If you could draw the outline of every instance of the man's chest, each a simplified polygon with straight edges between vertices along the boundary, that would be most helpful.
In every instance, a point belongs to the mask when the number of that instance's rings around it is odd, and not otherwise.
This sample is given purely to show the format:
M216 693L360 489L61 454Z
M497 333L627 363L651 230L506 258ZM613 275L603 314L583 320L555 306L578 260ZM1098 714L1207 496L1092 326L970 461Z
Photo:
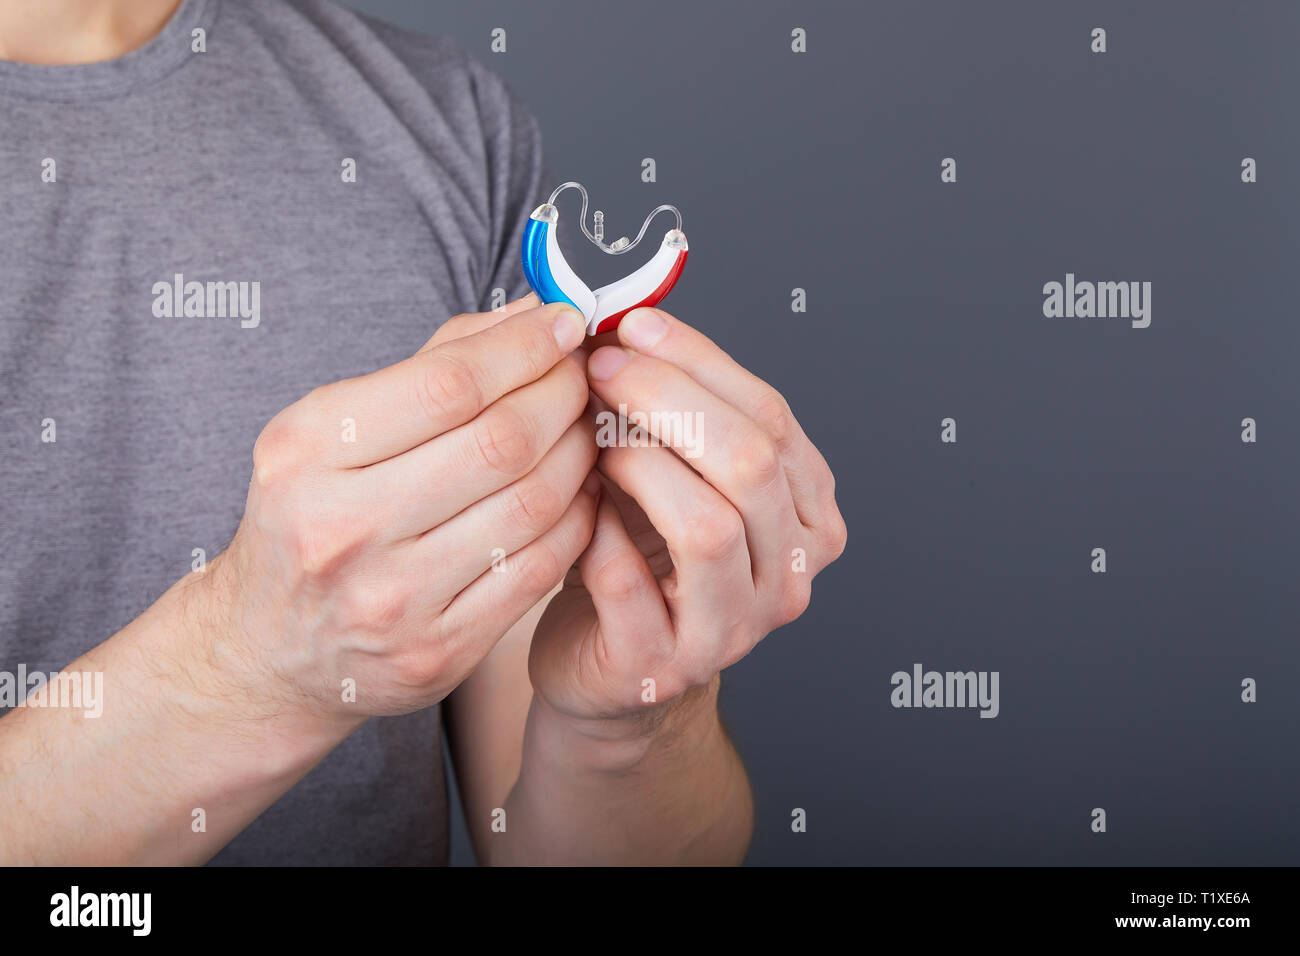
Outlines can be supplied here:
M137 614L202 554L211 558L226 545L242 511L253 440L271 416L318 385L381 368L415 352L450 314L478 306L481 237L429 169L413 192L409 170L349 155L320 130L299 130L272 147L255 137L246 144L205 128L106 141L78 134L73 123L1 148L9 165L17 153L35 156L31 177L0 183L5 252L0 258L0 480L5 492L0 531L6 566L0 577L0 630L94 642ZM53 161L42 178L41 153Z

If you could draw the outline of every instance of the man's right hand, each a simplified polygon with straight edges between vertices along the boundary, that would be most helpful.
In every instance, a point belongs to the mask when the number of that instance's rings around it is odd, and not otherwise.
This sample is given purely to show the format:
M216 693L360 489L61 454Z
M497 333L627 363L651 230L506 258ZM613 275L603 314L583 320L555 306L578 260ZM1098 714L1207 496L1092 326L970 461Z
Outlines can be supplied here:
M595 515L594 436L580 421L589 394L582 359L570 354L585 338L582 315L558 305L537 307L527 298L504 308L508 315L475 333L427 347L396 365L316 389L275 416L257 439L245 514L229 549L210 564L201 587L208 593L210 658L248 694L270 705L346 719L414 711L438 702L472 671L510 626L559 582L590 540Z
M185 576L133 621L63 670L103 674L103 714L92 720L72 708L22 707L6 712L0 727L0 864L175 864L207 861L371 715L412 712L439 701L471 672L508 629L559 582L592 537L596 498L581 490L596 458L594 432L579 420L588 398L584 362L570 354L586 331L578 313L524 299L494 313L457 317L413 357L376 373L319 388L275 417L257 440L245 514L230 547L201 572ZM491 570L504 554L504 574ZM206 826L194 826L201 807Z

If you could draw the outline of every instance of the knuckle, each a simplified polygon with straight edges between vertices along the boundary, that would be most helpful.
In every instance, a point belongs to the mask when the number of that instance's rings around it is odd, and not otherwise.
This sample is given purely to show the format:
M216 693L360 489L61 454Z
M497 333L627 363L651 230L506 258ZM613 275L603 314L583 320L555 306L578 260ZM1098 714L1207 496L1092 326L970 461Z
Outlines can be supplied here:
M437 684L448 670L448 663L444 651L436 645L423 646L401 655L392 662L394 680L402 686L425 689Z
M759 435L746 440L737 453L734 467L738 479L747 488L760 489L768 487L780 475L782 467L779 454L772 440L763 435Z
M811 446L813 463L811 470L813 485L833 507L836 485L836 478L825 458L814 446Z
M463 362L444 353L435 353L435 359L427 363L422 373L416 377L416 400L419 408L429 421L444 425L466 421L474 416L481 407L482 393L476 376Z
M288 547L291 558L302 577L308 580L327 579L337 574L365 545L366 536L361 523L352 518L333 513L320 513L320 509L307 508L300 503L289 508L285 524Z
M339 590L342 622L348 630L370 633L386 633L394 629L405 617L409 608L410 596L404 587L390 583L357 583Z
M674 655L667 664L658 666L654 672L656 701L671 701L690 690L696 683L688 665L682 662L680 655ZM640 675L631 675L635 678Z
M259 486L266 487L279 482L287 470L294 456L295 437L292 429L285 420L277 416L264 428L255 441L252 455L255 480Z
M807 574L795 574L784 584L778 605L777 612L778 619L781 624L787 624L802 616L809 607L811 600L811 583Z
M526 593L545 594L561 580L566 569L556 554L548 547L543 546L529 549L522 557L519 563L520 585Z
M506 500L507 518L513 525L535 534L541 534L553 526L563 514L566 505L559 492L540 480L520 481L508 490Z
M301 409L297 406L291 406L272 419L264 428L255 441L252 454L254 470L254 480L262 487L279 483L318 455L318 443L305 426Z
M616 555L604 563L593 575L593 589L617 602L635 597L644 586L644 572L639 555L624 552Z
M477 453L480 461L490 469L506 475L517 476L526 471L533 462L536 450L536 441L522 415L508 405L499 402L494 408L492 414L485 416L474 432Z
M473 313L458 313L448 319L439 326L430 340L428 345L438 346L462 337L468 334L473 330L475 321L480 315Z
M328 578L337 573L346 562L346 549L322 529L309 523L298 523L293 526L288 535L289 550L294 564L304 579L311 581Z
M723 667L716 653L701 647L696 648L688 647L679 651L674 662L675 682L680 689L678 693L709 683Z
M337 404L337 395L341 382L333 382L315 387L300 400L289 407L287 416L300 426L299 431L306 433L312 430L311 426L323 421L328 410Z
M830 553L830 560L836 560L844 553L847 542L847 525L838 507L832 506L827 525L827 535Z
M542 322L528 322L525 332L516 338L516 347L521 350L526 367L539 375L554 366L560 357L559 349L552 332L553 321L563 309L560 305L547 310Z
M717 670L722 671L734 665L748 655L758 643L751 639L731 643L719 663Z
M745 534L744 525L739 513L729 506L719 506L695 517L687 524L684 535L683 550L693 559L704 562L714 562L723 560L744 544Z
M793 414L785 398L776 390L768 388L763 391L756 401L753 408L753 416L765 433L773 442L779 451L787 451L791 446L797 433Z
M751 629L732 628L724 637L714 657L710 662L710 672L705 677L705 682L718 673L727 669L745 657L758 644Z

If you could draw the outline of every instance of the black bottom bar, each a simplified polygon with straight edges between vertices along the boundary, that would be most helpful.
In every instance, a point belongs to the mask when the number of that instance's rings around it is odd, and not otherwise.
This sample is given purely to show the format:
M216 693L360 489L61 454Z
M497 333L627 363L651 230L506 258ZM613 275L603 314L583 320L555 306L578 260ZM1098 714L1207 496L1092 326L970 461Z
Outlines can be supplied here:
M686 945L708 939L735 940L781 928L814 941L837 929L881 940L892 932L925 944L949 938L974 941L1104 937L1149 942L1209 939L1228 944L1258 930L1283 931L1294 874L1290 869L955 869L534 870L110 869L0 869L0 896L7 944L40 937L76 937L77 945L155 939L169 942L326 944L332 947L402 933L433 943L471 936L471 943L499 944L505 935L535 939L566 937L572 945L609 944L622 930L632 946Z

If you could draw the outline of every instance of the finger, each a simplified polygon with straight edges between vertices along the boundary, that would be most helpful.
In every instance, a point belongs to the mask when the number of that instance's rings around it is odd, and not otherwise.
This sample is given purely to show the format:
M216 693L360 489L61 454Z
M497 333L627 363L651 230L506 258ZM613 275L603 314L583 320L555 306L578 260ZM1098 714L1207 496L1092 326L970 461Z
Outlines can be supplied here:
M351 439L334 442L326 463L340 468L364 466L388 459L467 422L504 395L542 376L581 343L586 331L580 313L562 304L520 311L479 332L443 344L368 375L333 383L313 392L304 403L317 428L333 430L343 421L351 422Z
M418 352L424 352L444 342L470 335L497 324L509 316L519 312L538 307L542 304L536 293L530 292L525 296L507 303L500 308L478 313L468 313L455 316L443 323L435 333L421 348Z
M411 563L431 569L430 580L435 599L450 600L489 568L548 532L565 513L594 465L597 450L591 432L583 422L574 422L532 471L514 483L476 503L412 542Z
M671 659L675 643L673 624L659 582L645 558L631 537L614 502L605 494L599 503L592 540L579 559L578 568L581 580L590 595L600 621L602 639L612 648L634 649L637 658L652 664Z
M577 559L590 540L594 523L599 483L595 478L588 480L560 519L549 531L480 576L457 595L440 617L441 639L449 654L469 662L466 674L490 651L497 638L485 639L484 635L502 635L561 581L568 569Z
M623 344L643 354L661 359L678 366L702 385L736 407L744 410L773 440L781 457L799 518L807 527L814 528L826 522L828 505L835 517L833 476L825 460L805 434L782 395L774 388L740 365L704 334L659 309L640 308L628 313L618 327L617 334Z
M661 585L677 634L690 639L699 647L712 651L704 656L713 661L726 645L735 626L749 614L757 597L743 520L729 500L664 447L604 447L598 456L597 468L637 502L666 543L674 565L673 575Z
M400 455L352 473L358 499L383 510L390 541L420 535L450 519L464 509L515 482L531 471L583 412L587 399L586 381L579 359L567 357L539 379L502 397L473 420Z
M757 578L768 579L779 573L786 562L782 551L799 522L782 464L772 440L746 415L701 385L683 370L667 362L617 347L600 349L588 358L588 373L592 389L611 407L626 406L630 414L644 413L649 432L684 459L731 502L742 516ZM603 419L613 425L618 424L608 415ZM598 433L602 445L609 440Z
M525 295L508 303L498 309L493 309L483 315L497 315L503 312L506 316L522 311L538 307L544 304L536 292L531 291Z

